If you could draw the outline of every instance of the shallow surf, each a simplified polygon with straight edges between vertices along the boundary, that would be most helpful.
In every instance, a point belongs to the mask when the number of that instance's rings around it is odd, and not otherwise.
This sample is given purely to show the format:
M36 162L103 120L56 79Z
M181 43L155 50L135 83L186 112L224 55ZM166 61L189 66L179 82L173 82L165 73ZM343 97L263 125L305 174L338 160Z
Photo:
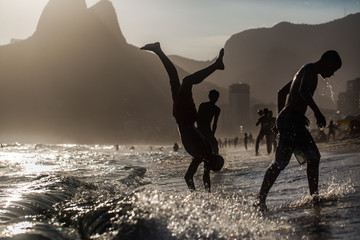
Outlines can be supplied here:
M206 193L202 184L202 164L195 176L196 192L189 193L183 178L191 159L181 148L178 152L173 152L171 146L137 146L132 150L127 146L121 146L117 152L114 146L66 145L34 145L14 144L3 147L0 152L0 238L5 239L357 239L360 232L360 198L358 193L360 189L360 153L339 153L321 152L322 156L320 167L320 196L322 200L321 206L314 207L308 195L306 168L299 165L294 158L277 180L268 197L269 212L261 213L252 206L259 189L266 169L273 159L273 155L255 156L252 148L247 151L242 148L221 149L221 153L225 158L225 166L221 172L211 174L212 193Z

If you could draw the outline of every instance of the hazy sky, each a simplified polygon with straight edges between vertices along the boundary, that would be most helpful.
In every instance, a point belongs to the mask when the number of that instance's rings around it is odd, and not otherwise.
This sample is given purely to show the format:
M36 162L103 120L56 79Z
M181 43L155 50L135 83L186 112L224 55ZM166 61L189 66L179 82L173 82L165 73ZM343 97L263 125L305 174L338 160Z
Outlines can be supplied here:
M160 41L165 51L170 54L175 54L186 57L201 60L209 60L216 56L219 50L230 36L234 34L250 28L271 27L277 23L283 21L298 23L314 24L326 22L343 17L348 14L360 12L360 0L310 0L306 1L294 0L111 0L117 13L121 29L128 43L139 46L149 42ZM0 0L0 45L8 44L11 38L23 39L31 36L34 32L42 10L49 0ZM89 7L100 0L86 0Z

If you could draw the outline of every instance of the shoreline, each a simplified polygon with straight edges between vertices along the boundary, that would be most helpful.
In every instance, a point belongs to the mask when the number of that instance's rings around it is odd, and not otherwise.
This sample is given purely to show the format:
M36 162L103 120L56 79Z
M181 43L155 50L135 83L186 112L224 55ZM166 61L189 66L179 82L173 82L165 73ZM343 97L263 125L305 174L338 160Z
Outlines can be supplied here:
M344 152L342 153L353 152L360 152L360 139L358 136L357 138L353 138L338 140L332 141L325 143L317 143L317 145L320 151L339 152L339 153Z

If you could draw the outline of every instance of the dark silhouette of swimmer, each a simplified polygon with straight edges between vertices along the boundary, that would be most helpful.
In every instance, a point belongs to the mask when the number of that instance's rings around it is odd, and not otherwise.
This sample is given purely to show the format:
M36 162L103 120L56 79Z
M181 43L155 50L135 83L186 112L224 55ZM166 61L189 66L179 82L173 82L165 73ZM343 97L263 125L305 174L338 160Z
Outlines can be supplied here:
M247 144L248 146L249 138L247 133L244 134L244 140L243 138L245 148L247 152L248 149Z
M173 149L176 153L179 149L179 145L176 143L175 144L174 142Z
M250 131L249 138L249 144L253 144L254 143L254 139L252 134Z
M221 148L223 148L223 141L219 138L218 142L218 146Z
M201 83L204 79L217 70L223 70L224 66L223 61L224 49L221 49L218 57L214 63L207 67L184 78L181 85L180 83L177 71L175 67L168 57L164 53L160 47L160 43L156 42L157 43L148 44L140 49L154 52L159 57L167 72L169 77L173 103L173 115L176 120L184 149L193 157L193 159L185 175L185 180L190 191L195 191L195 186L193 181L193 177L196 172L199 165L204 161L204 169L203 180L206 190L210 193L210 171L220 171L224 163L224 159L219 155L213 153L212 148L210 144L205 137L195 126L197 116L197 112L192 95L192 89L193 85Z
M265 135L266 139L267 151L269 155L271 152L271 132L269 118L268 114L269 112L267 108L264 108L264 110L259 110L258 113L260 116L256 124L257 127L260 123L261 127L259 133L256 140L255 151L256 156L260 155L259 154L259 146L260 142L263 138Z
M337 125L334 124L332 120L331 120L328 127L326 128L329 128L328 136L328 140L329 142L332 134L333 136L333 141L335 141L336 130L338 130L338 129Z
M308 106L312 109L317 121L317 125L321 128L326 127L326 120L314 100L313 95L316 89L318 81L318 73L323 78L329 78L341 67L342 63L340 56L336 51L331 50L324 53L317 62L304 65L296 74L293 80L284 86L278 93L278 111L280 112L277 119L277 126L280 136L274 162L268 168L265 174L256 205L262 210L266 209L265 203L267 195L281 171L287 166L293 153L302 157L303 160L307 162L307 175L310 193L313 198L314 205L319 202L318 193L318 182L320 154L315 142L306 127L310 121L304 116ZM298 161L301 162L298 157Z
M215 134L217 127L218 118L220 114L221 110L216 104L217 101L219 97L219 92L216 90L211 90L208 97L210 101L206 102L200 104L199 109L198 107L197 124L198 128L200 131L207 139L210 143L215 154L218 154L219 150L218 143L217 139L215 138ZM211 125L212 121L213 123L211 127Z

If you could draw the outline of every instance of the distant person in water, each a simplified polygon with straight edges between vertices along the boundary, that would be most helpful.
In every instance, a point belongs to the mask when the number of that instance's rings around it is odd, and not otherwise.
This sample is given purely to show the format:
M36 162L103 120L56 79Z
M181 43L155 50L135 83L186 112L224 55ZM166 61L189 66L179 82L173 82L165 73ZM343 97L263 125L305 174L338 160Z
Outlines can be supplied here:
M266 139L267 151L269 155L271 152L271 132L269 120L269 115L268 117L269 110L266 108L262 109L264 110L259 110L258 113L260 117L259 118L256 124L257 127L260 123L260 130L258 135L256 139L255 151L255 155L258 156L259 154L259 148L260 142L264 137L265 135Z
M252 134L250 131L249 138L249 144L253 144L254 143L254 139Z
M265 174L256 205L262 210L266 210L266 198L270 190L281 171L287 166L293 153L299 154L303 160L307 162L307 176L310 193L315 204L319 201L318 194L318 182L320 154L315 142L306 127L310 121L304 116L308 106L312 109L317 121L317 125L321 128L326 127L326 120L314 100L313 95L318 83L318 73L323 78L329 78L341 67L342 63L340 56L336 51L331 50L324 53L317 62L304 65L296 74L293 80L284 86L278 93L278 107L279 115L277 119L277 127L280 134L278 147L276 152L275 159L268 168Z
M334 124L332 120L331 120L328 127L327 128L329 129L328 136L328 140L329 142L332 134L333 136L333 141L335 141L336 130L338 130L338 127Z
M249 141L249 139L248 135L246 132L244 135L244 145L247 152L248 149L247 145Z
M223 58L224 52L222 48L218 57L214 63L207 67L184 78L181 85L180 83L177 71L175 67L168 57L163 52L158 42L154 43L148 44L140 49L154 52L159 57L167 72L169 77L173 103L173 115L176 120L184 149L193 157L193 159L185 175L185 180L190 191L195 191L195 186L193 181L193 177L196 172L199 165L204 161L204 169L203 180L206 190L210 193L210 171L220 171L224 163L224 159L219 155L213 153L211 145L206 138L195 126L197 116L197 112L192 95L192 89L193 85L201 83L204 79L217 70L224 70Z
M219 92L215 89L210 91L208 97L209 97L209 101L207 102L201 103L198 109L197 122L197 124L198 128L203 135L207 138L211 145L214 153L217 154L219 153L218 141L215 137L215 134L217 127L218 118L220 114L221 110L216 104L217 101L219 97ZM211 125L212 121L214 123Z
M179 145L176 143L175 144L174 142L173 149L176 153L179 149Z

